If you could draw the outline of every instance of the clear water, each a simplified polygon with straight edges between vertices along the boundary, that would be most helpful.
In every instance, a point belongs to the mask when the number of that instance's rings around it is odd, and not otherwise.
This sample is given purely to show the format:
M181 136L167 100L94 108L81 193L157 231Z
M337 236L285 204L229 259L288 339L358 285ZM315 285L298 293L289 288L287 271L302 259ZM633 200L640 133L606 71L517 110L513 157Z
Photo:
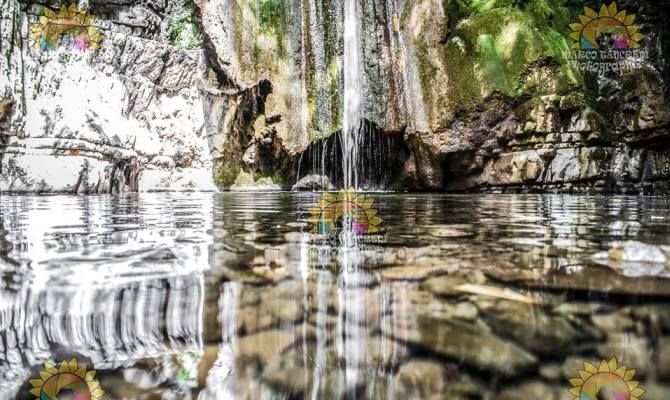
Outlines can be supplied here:
M31 398L29 379L36 377L44 362L75 358L96 370L101 385L111 399L197 398L206 399L370 398L391 399L570 399L568 378L575 377L582 362L614 357L636 371L636 378L647 391L643 399L670 399L670 282L664 277L638 277L592 263L592 255L627 239L658 245L670 244L670 198L582 197L547 195L445 195L373 194L385 230L373 240L350 247L313 242L307 218L317 194L263 193L190 194L70 197L1 196L0 207L0 399Z

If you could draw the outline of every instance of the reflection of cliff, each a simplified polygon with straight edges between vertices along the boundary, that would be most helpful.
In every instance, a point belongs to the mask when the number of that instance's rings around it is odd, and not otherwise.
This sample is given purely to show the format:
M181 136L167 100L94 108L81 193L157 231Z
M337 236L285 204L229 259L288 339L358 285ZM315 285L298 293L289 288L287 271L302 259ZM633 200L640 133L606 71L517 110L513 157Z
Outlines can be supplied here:
M7 232L4 228L5 223L4 220L2 213L0 213L0 265L1 267L2 263L7 262L1 258L1 254L2 255L9 253L10 249L10 243L6 240Z
M45 362L75 356L84 358L95 369L112 369L133 364L146 358L158 358L184 352L200 352L202 348L202 318L204 291L202 274L196 273L189 275L164 277L120 283L108 280L104 286L66 286L41 282L27 275L16 275L20 282L16 287L0 287L0 398L15 397L20 386Z

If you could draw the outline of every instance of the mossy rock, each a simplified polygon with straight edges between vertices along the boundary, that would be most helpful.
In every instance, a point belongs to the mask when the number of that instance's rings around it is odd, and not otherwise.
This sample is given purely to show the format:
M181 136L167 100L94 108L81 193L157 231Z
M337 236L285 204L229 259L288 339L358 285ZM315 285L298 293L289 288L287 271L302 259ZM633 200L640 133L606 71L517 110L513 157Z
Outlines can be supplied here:
M217 167L215 176L214 180L218 187L224 188L229 187L235 183L241 170L240 166L234 163L227 162Z
M184 9L182 13L173 18L168 27L168 38L170 45L178 48L187 49L195 49L203 47L203 39L204 35L202 27L195 16L193 4L190 0L186 0L183 5Z
M571 43L566 32L567 27L576 11L563 5L563 1L534 0L528 1L481 0L472 2L454 1L445 1L448 25L445 29L443 18L425 15L420 23L422 29L430 31L441 30L444 36L439 43L435 43L436 34L415 36L418 71L432 127L437 128L446 126L459 111L470 110L496 91L510 97L538 95L531 86L525 85L524 79L532 69L541 66L540 60L552 60L555 73L552 77L556 90L563 91L580 84L580 77L569 68L566 57Z

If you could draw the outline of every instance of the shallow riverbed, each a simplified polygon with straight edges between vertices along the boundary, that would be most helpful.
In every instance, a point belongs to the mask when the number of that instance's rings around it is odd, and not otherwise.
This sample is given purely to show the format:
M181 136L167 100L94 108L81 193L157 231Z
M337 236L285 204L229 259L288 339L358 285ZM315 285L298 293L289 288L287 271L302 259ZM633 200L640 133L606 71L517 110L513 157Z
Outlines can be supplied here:
M1 196L0 208L0 398L31 398L29 379L36 377L45 362L75 358L97 371L96 378L110 398L286 399L291 398L571 399L569 378L578 377L584 361L596 363L613 357L634 370L648 400L670 397L670 264L617 261L616 249L607 259L593 257L626 241L642 242L630 251L663 253L661 246L670 245L670 198L509 195L369 194L381 220L379 233L348 246L311 235L310 209L320 198L319 193L188 193L111 196Z

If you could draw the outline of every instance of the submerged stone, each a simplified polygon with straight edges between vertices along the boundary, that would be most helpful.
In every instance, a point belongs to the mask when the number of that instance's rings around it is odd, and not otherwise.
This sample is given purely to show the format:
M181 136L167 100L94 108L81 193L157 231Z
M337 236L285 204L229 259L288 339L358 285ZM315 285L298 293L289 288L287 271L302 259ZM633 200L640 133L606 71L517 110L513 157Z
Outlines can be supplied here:
M627 295L646 297L658 296L663 297L670 297L670 279L656 279L645 277L636 278L624 276L610 269L594 266L590 266L573 273L563 271L559 271L523 273L523 271L488 270L486 274L507 283L515 283L521 286L537 289L548 289L563 290L571 292L576 291L585 291L595 293Z
M506 341L475 326L457 323L446 322L426 317L419 317L417 321L417 329L409 330L403 339L413 344L430 350L446 358L466 364L476 369L494 372L501 375L514 376L522 374L537 364L537 358L512 342Z
M444 265L440 266L427 264L429 265L414 265L403 267L399 267L383 270L381 273L382 278L389 280L408 281L421 281L428 278L456 272L458 268L456 265Z
M537 381L535 382L529 382L519 385L515 385L502 391L502 392L493 398L496 400L508 400L529 399L558 400L562 398L558 396L562 391L567 392L564 388L552 387L542 382Z
M500 336L512 338L523 347L529 349L538 354L553 356L571 351L575 344L585 345L594 340L592 329L579 329L567 317L552 315L546 310L541 307L518 302L498 301L491 307L487 307L481 310L483 317L495 333Z
M242 337L237 341L237 360L239 365L243 366L250 362L255 361L263 365L267 364L270 360L280 354L289 347L290 344L294 342L295 338L289 331L281 330L267 330L255 334Z
M460 285L472 283L479 284L484 283L486 279L482 273L478 271L472 271L467 274L439 276L428 280L421 284L421 288L439 296L452 297L461 296L466 293L457 289Z
M636 368L636 378L646 377L654 369L651 344L647 338L638 336L633 333L628 332L626 333L614 333L608 334L607 341L597 346L597 354L604 359L609 359L612 357L616 357L620 364L624 364L631 368Z
M398 398L407 399L466 399L479 394L479 388L474 380L460 371L456 365L450 364L445 364L430 360L418 359L413 359L401 366L395 377L395 381Z
M426 227L427 233L433 237L442 238L460 238L471 237L477 234L475 233L473 225L432 225Z
M297 396L305 392L312 385L312 374L310 370L314 365L304 365L305 355L296 350L291 350L281 355L276 357L265 366L262 378L263 382L280 393Z
M656 370L658 374L659 378L665 381L670 381L670 337L666 336L660 338L658 345L658 360Z

